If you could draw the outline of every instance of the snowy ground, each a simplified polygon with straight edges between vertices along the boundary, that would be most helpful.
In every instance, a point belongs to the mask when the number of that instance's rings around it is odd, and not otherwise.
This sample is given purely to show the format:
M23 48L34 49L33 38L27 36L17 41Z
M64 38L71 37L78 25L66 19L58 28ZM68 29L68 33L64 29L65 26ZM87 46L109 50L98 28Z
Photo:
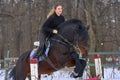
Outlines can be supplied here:
M71 72L69 71L64 72L66 71L58 71L56 72L55 72L51 75L41 75L41 80L77 80L73 78L72 78L69 76Z
M51 75L49 75L45 74L41 76L41 80L77 80L79 79L70 78L69 74L70 76L70 71L59 71L55 72ZM104 68L104 80L120 80L120 70L119 72L118 68ZM0 70L0 80L5 80L5 70ZM84 72L83 80L85 80L86 76L86 75ZM8 80L10 80L9 78ZM27 78L26 80L28 80Z
M49 75L45 74L41 75L41 80L78 80L73 78L72 78L69 76L71 72L69 71L58 71L56 72L55 72L51 75ZM0 70L0 80L5 80L5 70ZM12 79L7 79L10 80ZM27 78L26 80L28 80Z
M104 80L120 80L120 70L117 69L119 68L104 68Z
M5 70L0 70L0 80L4 80L5 78Z

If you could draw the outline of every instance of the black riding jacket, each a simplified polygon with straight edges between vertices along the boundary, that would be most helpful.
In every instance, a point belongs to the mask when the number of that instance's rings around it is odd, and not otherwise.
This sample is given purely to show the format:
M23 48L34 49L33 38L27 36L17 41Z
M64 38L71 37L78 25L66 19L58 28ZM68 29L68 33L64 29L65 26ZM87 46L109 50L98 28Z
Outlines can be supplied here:
M42 32L46 35L47 35L51 34L52 36L51 32L52 34L53 29L57 29L58 31L57 26L59 25L65 21L65 20L64 16L60 15L61 16L57 16L55 12L54 14L49 17L43 25L41 31L42 29Z

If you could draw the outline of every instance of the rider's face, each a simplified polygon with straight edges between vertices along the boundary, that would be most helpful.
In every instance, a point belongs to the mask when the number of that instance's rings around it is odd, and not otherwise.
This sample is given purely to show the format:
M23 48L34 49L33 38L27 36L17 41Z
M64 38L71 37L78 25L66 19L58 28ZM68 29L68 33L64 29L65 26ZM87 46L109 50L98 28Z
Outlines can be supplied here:
M62 13L62 6L60 5L55 8L55 12L59 17Z

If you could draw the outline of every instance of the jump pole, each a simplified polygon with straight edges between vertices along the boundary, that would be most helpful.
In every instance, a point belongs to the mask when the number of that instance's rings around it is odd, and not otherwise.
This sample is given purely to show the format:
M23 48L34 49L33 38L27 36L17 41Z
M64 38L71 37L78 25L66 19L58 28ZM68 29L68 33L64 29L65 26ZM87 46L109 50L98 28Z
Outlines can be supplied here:
M38 80L38 62L37 58L33 59L30 59L30 68L31 76L31 80Z
M95 54L94 56L95 68L96 72L96 76L97 76L101 79L99 80L103 80L102 71L101 59L99 54Z

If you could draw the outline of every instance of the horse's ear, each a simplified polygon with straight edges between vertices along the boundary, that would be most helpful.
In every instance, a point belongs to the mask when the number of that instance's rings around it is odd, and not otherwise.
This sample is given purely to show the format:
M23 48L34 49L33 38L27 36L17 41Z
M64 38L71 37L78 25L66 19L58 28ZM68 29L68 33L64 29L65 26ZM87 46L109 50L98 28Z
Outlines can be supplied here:
M86 27L88 31L90 27L90 26L91 25L87 25Z

